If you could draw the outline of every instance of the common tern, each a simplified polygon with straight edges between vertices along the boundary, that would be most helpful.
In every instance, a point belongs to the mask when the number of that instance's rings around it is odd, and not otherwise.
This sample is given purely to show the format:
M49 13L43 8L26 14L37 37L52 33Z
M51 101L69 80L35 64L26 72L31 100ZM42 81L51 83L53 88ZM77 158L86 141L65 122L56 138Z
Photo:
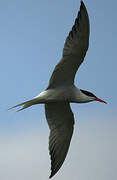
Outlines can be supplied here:
M70 144L73 132L74 126L74 116L69 103L85 103L93 101L98 101L103 103L107 103L106 102L98 98L92 93L78 88L74 85L74 81L75 75L79 67L83 61L89 46L89 37L90 29L88 13L83 1L81 1L80 9L76 18L73 26L66 40L64 45L62 57L58 64L56 65L52 74L50 78L49 83L46 89L38 95L31 100L22 103L17 105L10 108L9 109L15 108L21 105L21 109L17 110L20 111L30 106L37 104L45 104L45 113L48 124L50 129L49 144L49 150L51 158L51 174L49 178L53 177L58 171L61 167L66 157Z

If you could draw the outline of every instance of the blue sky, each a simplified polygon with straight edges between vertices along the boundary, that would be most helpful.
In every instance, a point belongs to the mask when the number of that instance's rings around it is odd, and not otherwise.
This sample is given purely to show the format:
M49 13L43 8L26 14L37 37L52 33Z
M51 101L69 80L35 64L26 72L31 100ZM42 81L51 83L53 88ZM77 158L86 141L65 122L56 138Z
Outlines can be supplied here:
M10 0L0 0L0 73L1 91L0 112L1 116L0 121L0 143L1 147L0 152L0 179L4 180L11 179L25 179L26 176L29 180L36 179L48 179L50 166L48 151L48 136L49 132L45 118L43 105L38 105L30 108L18 113L11 112L7 112L6 109L23 101L28 100L35 96L46 88L50 76L54 67L61 57L65 40L73 24L80 5L80 0L61 0L63 1L52 0L48 1L44 0ZM96 102L81 105L77 104L72 104L72 108L75 115L76 122L74 134L68 156L61 170L53 179L72 179L76 177L80 180L85 180L88 176L90 180L97 179L109 180L117 178L116 170L117 164L117 158L115 154L117 150L117 106L116 102L117 86L117 64L116 45L117 39L116 35L117 29L117 12L116 10L117 4L116 0L110 1L102 1L84 0L89 14L91 31L89 48L84 62L81 66L76 76L75 83L79 88L91 91L98 97L103 99L109 103L107 105Z

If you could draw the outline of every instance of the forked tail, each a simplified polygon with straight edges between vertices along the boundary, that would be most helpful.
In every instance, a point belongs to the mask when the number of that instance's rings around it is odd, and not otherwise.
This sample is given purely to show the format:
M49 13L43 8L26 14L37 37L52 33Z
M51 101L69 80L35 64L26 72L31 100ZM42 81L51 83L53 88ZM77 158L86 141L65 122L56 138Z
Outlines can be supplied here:
M18 112L26 108L29 108L27 107L34 105L32 104L36 104L36 99L32 99L32 100L27 101L20 104L14 106L8 109L9 110L10 110L17 107L22 106L19 110L15 111Z

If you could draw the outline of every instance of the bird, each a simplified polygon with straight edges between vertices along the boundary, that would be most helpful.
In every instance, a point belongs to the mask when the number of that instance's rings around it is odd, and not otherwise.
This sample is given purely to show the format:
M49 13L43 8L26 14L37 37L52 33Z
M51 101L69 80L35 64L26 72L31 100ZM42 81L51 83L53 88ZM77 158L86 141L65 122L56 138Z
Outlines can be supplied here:
M49 150L51 161L51 173L49 177L50 179L56 174L63 164L64 161L68 152L68 151L73 133L74 127L74 115L70 107L70 103L85 103L94 101L98 101L106 104L106 102L96 96L92 93L88 91L80 89L81 88L76 87L74 81L76 73L79 67L83 61L89 46L89 42L90 26L88 13L85 5L83 1L81 0L80 4L80 8L79 10L73 26L67 37L65 42L61 59L55 67L50 78L47 88L38 95L32 99L28 101L19 104L8 109L9 110L20 106L21 108L17 111L20 111L33 105L40 104L45 104L45 114L50 131L49 140Z

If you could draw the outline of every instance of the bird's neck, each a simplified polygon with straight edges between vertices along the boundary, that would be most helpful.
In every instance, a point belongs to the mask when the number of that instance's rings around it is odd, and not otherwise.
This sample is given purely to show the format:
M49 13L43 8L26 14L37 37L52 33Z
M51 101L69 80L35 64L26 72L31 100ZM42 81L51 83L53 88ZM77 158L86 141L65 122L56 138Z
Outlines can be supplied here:
M85 103L93 101L94 98L86 95L78 88L75 88L74 95L74 102L77 103Z

